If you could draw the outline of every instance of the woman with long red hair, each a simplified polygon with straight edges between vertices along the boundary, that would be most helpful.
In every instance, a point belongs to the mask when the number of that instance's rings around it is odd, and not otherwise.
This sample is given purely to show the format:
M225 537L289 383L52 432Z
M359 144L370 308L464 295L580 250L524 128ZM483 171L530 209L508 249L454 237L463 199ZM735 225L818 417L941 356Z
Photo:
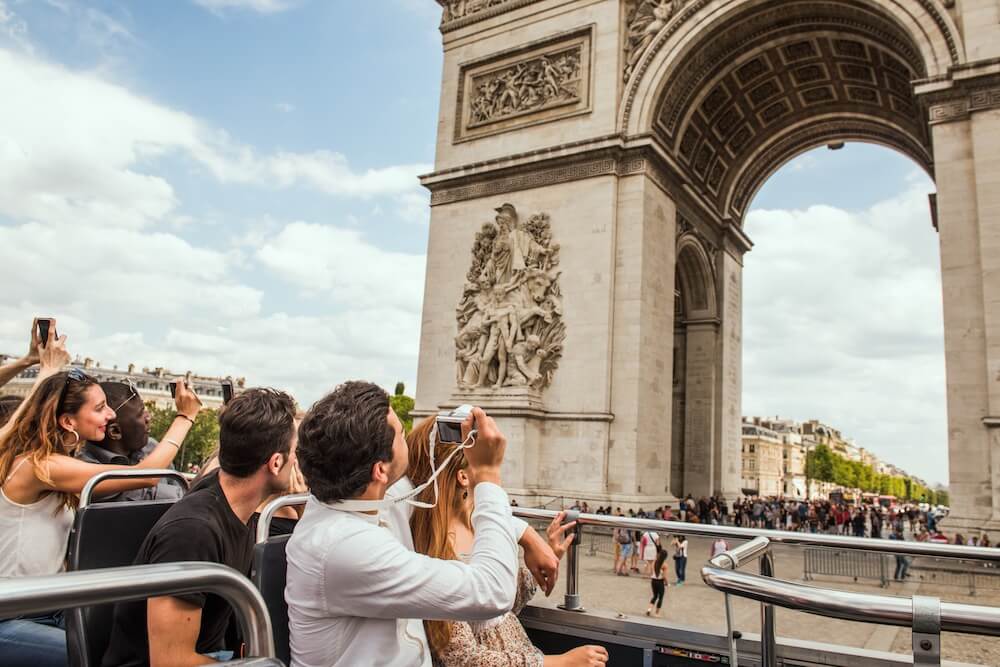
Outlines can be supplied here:
M596 667L605 665L609 656L602 646L582 646L561 655L545 656L531 643L516 615L534 595L537 585L526 567L520 567L517 594L512 610L500 617L480 622L423 621L435 663L446 667ZM474 538L471 516L474 509L465 457L460 451L451 460L438 477L437 503L431 509L415 508L410 521L415 551L440 559L462 560L472 553ZM409 452L409 478L415 486L424 483L433 473L430 456L430 440L434 417L420 422L407 437ZM561 514L553 520L547 531L550 545L557 556L562 557L574 537L565 534L570 525L561 525L565 515ZM434 460L441 463L457 446L438 441L434 453ZM435 490L431 485L416 499L433 504Z

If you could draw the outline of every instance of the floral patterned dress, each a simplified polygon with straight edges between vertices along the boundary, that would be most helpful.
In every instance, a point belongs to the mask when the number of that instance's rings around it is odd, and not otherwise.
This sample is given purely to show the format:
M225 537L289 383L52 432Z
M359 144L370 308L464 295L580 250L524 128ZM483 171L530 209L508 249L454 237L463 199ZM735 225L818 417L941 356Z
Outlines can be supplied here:
M434 657L434 666L441 667L543 667L543 655L531 642L517 617L520 611L535 594L537 587L531 573L522 566L518 574L518 587L513 609L504 615L485 621L451 623L451 641L441 655Z

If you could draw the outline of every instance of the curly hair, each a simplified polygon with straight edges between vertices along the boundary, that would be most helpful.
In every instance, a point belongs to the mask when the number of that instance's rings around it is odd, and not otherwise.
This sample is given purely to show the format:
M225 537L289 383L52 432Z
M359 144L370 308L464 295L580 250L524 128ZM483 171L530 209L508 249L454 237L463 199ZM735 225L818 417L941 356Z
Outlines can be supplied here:
M336 502L361 494L371 481L372 468L376 462L392 462L395 432L388 422L390 404L388 394L374 383L360 381L350 381L340 385L332 392L320 400L308 411L299 428L299 441L297 453L300 468L312 494L321 502Z

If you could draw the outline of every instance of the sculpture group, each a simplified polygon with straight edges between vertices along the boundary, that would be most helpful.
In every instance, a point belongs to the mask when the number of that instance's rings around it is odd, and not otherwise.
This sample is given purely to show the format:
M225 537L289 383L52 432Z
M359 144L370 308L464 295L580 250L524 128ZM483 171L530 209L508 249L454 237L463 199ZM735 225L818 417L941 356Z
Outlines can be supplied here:
M580 74L580 47L576 46L561 52L545 55L473 78L474 94L470 101L470 126L491 122L516 114L539 110L579 100Z
M550 383L561 353L565 333L558 280L559 245L552 242L549 218L544 213L534 214L522 225L515 207L508 203L497 208L495 222L486 222L476 236L472 251L472 265L468 272L462 299L457 309L456 364L456 382L460 389L519 387L541 390Z

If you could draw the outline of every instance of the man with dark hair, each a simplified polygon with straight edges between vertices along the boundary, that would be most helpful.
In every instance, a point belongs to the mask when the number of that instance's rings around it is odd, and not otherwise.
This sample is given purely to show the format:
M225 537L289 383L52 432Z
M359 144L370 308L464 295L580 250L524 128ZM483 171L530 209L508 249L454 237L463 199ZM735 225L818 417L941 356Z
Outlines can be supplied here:
M149 436L150 415L135 385L130 380L128 383L118 382L103 382L99 384L104 391L107 402L116 413L115 418L109 423L103 440L99 442L86 442L76 456L82 460L98 464L134 466L143 460L159 443ZM184 493L184 489L174 480L162 477L154 487L146 487L103 496L95 496L94 500L100 502L163 500L178 500Z
M253 537L247 523L257 506L270 495L287 490L296 458L295 402L288 394L270 389L251 389L233 398L220 414L220 469L207 475L157 522L141 546L134 565L199 560L224 564L248 575L252 556ZM233 657L223 642L232 611L226 601L216 595L197 593L116 604L111 640L102 664L108 667L150 665L200 665Z
M368 382L347 382L316 403L307 414L299 428L301 469L312 494L303 516L287 546L288 572L286 585L292 664L301 667L372 665L431 666L431 655L421 619L458 620L487 620L509 611L514 600L517 564L516 532L507 495L500 486L500 468L507 441L488 415L476 407L462 425L462 440L475 442L464 451L474 499L472 522L475 534L474 549L468 561L435 559L413 551L408 502L417 492L407 478L408 448L401 422L391 408L387 393Z

